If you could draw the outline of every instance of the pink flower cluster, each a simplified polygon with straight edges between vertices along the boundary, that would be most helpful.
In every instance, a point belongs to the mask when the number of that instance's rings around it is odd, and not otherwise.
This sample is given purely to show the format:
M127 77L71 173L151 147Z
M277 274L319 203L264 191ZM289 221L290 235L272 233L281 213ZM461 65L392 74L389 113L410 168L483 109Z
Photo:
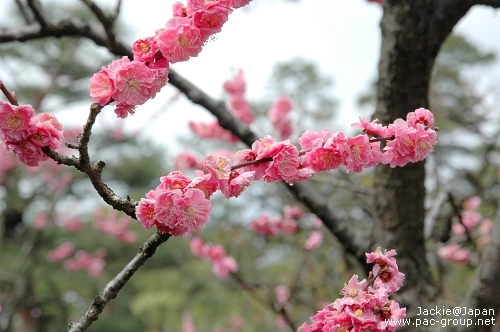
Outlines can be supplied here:
M93 254L80 250L75 253L75 258L66 260L63 265L66 270L72 271L83 270L87 270L89 274L93 277L98 277L101 275L105 265L104 257L106 256L106 251L102 248L93 253Z
M402 119L396 119L393 124L386 127L376 123L376 121L370 122L366 119L360 117L360 122L352 124L353 127L362 128L364 133L369 137L389 137L391 138L387 143L380 161L385 164L390 164L390 167L403 166L410 162L417 162L423 160L431 153L436 142L436 133L433 128L434 124L434 116L428 109L420 108L412 112L408 113L406 121ZM360 146L358 149L358 160L361 156L363 150ZM357 165L360 163L354 162L355 169L363 165ZM379 156L374 157L374 162Z
M217 119L207 123L190 121L188 124L189 128L197 135L202 138L206 138L217 139L227 142L234 143L238 142L239 140L232 132L221 127Z
M63 130L61 125L54 116L44 113L37 116L31 105L17 106L6 103L0 101L0 139L7 150L14 152L23 163L29 166L38 166L40 162L48 159L41 149L48 146L52 149L56 149L59 145L63 137Z
M128 229L131 221L131 218L125 215L119 218L116 210L110 210L106 215L103 210L98 210L95 212L95 216L94 227L95 229L114 236L119 240L126 243L134 243L137 239L137 233Z
M59 246L50 251L47 255L47 260L50 262L56 262L67 258L72 254L73 254L75 248L72 242L67 241L63 243Z
M267 214L263 214L250 222L250 230L255 233L262 236L275 236L281 233L286 234L294 234L298 227L297 220L290 218L284 218L280 217L272 218Z
M382 253L379 247L374 253L367 253L367 263L375 263L369 281L363 280L358 282L358 276L354 275L344 287L340 293L344 296L318 312L315 316L311 317L312 324L304 323L296 332L346 331L393 331L399 326L387 324L386 319L400 319L404 317L406 312L406 308L400 308L398 303L393 300L389 300L388 296L396 291L402 286L404 275L398 269L395 259L396 251L392 250Z
M82 250L77 251L74 258L68 260L67 258L72 255L75 249L73 243L69 242L65 242L56 248L50 251L47 255L47 260L52 263L58 261L65 260L63 265L66 270L74 271L77 270L87 270L91 276L98 277L102 272L105 265L104 259L103 259L106 254L103 249L99 249L93 255Z
M230 112L234 114L236 118L248 125L254 121L254 113L251 108L248 102L244 96L245 90L245 83L243 70L239 69L236 77L232 80L228 80L223 83L224 90L230 94L230 97L228 103L228 108Z
M271 218L268 214L264 213L255 219L251 221L250 226L251 231L259 235L267 237L275 236L281 234L293 234L297 231L299 219L304 216L304 212L297 206L285 206L283 212L283 216ZM311 250L318 248L323 243L323 232L317 229L317 228L321 227L322 223L316 216L313 216L314 220L313 225L314 229L309 232L309 236L304 244L304 249Z
M135 60L131 61L126 56L121 59L115 60L98 72L93 75L90 81L90 95L92 99L100 105L103 106L113 101L116 105L115 112L119 118L126 118L129 114L133 114L136 106L144 103L155 96L168 81L168 63L165 61L165 67L156 67L152 64L147 65L145 62Z
M212 176L199 173L199 176L193 180L180 172L176 171L170 173L166 176L162 177L160 185L146 194L146 198L142 198L136 208L136 213L137 217L141 222L144 228L148 229L154 226L161 232L178 236L199 230L208 220L211 209L209 198L216 189L216 184L213 183Z
M293 107L293 101L286 97L282 96L277 99L268 112L268 118L270 122L278 132L281 139L288 139L291 135L293 130L291 124L291 120L289 114Z
M212 1L198 0L188 0L187 5L176 2L173 7L173 17L166 24L164 28L158 30L155 36L136 40L131 49L135 59L131 61L126 57L114 61L93 75L90 81L90 95L93 100L102 106L112 102L116 105L115 112L119 118L126 118L129 114L133 114L137 105L141 105L155 96L168 81L168 64L187 60L198 55L203 46L211 35L220 31L232 10L248 4L250 0L245 1L233 0L216 0Z
M227 256L225 251L223 247L219 245L211 245L210 243L206 243L199 237L194 237L190 242L191 251L193 255L200 258L204 258L208 260L212 263L212 270L217 277L222 279L226 279L231 272L237 272L238 268L238 265L234 258L230 256Z
M198 165L198 161L197 161L195 156L189 152L185 151L175 157L173 161L173 165L175 169L179 169L179 170L196 168Z
M436 132L432 128L434 115L429 111L422 108L408 114L407 121L399 119L387 127L371 123L361 117L361 123L353 125L364 129L365 134L354 137L346 137L343 132L334 133L324 130L317 132L306 131L299 139L301 151L289 141L275 141L269 135L254 142L251 148L238 151L234 156L234 163L227 157L209 155L203 163L203 170L194 171L197 177L193 180L179 172L173 172L162 178L162 182L157 189L149 192L136 208L137 217L147 230L154 225L162 232L168 232L175 236L198 230L207 221L210 210L209 198L216 190L220 190L226 198L238 197L253 180L263 179L268 182L284 181L290 184L307 179L316 173L337 168L342 165L346 166L348 172L359 172L366 167L371 167L381 163L390 163L392 167L422 160L431 152L436 141ZM388 140L384 154L380 149L380 140ZM368 137L382 136L373 143ZM261 230L272 235L273 229Z
M248 125L252 123L254 119L254 114L244 96L245 88L244 74L242 70L238 70L237 76L233 79L228 80L223 83L223 89L231 95L227 105L228 110L237 118ZM197 135L202 138L211 138L233 143L240 141L234 134L220 126L218 120L213 120L212 122L204 123L191 121L189 124L190 129Z
M466 264L471 260L471 252L469 248L460 246L457 242L460 242L466 240L472 240L476 245L478 249L484 248L490 239L490 235L493 224L492 219L484 218L478 210L482 200L479 196L473 196L463 200L462 207L458 221L455 219L452 225L452 231L455 235L451 242L439 248L437 252L439 256L448 260L459 263ZM470 235L470 239L465 238Z

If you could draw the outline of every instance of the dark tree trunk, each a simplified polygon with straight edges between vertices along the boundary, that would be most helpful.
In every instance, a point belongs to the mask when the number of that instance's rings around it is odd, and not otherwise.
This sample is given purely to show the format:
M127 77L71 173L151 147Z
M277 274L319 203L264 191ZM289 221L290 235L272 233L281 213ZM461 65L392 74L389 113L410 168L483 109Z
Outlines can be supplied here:
M442 43L460 17L464 16L470 6L455 6L453 15L442 15L446 10L446 1L400 0L386 0L384 4L384 14L381 22L382 42L380 60L378 68L379 74L376 116L383 125L389 123L398 118L405 118L407 113L420 107L429 108L428 94L431 72L435 58ZM427 307L434 302L437 292L426 257L424 234L425 162L420 162L401 168L390 168L387 164L376 167L375 191L376 227L374 246L380 246L387 249L397 248L400 269L407 276L403 288L394 296L402 305L407 307L408 317L413 317L418 306Z

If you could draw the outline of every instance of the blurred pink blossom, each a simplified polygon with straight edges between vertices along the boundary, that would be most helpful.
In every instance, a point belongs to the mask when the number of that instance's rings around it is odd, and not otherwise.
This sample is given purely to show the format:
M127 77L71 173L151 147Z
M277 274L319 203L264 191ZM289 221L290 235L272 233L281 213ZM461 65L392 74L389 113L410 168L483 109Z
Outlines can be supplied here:
M62 260L70 256L74 251L74 246L72 242L67 241L67 242L62 243L61 245L54 249L48 252L47 256L47 260L50 262L54 262Z
M311 231L308 238L304 244L304 248L307 250L312 250L317 248L322 244L323 240L323 234L321 231L317 230L315 231Z
M288 287L284 285L278 285L275 289L275 293L276 299L279 304L283 305L287 303L291 295L291 293Z
M473 196L464 200L462 204L463 209L470 210L476 210L480 205L482 200L481 197L477 196Z
M437 252L440 257L459 263L468 263L470 259L470 252L467 248L463 248L461 247L456 243L451 243L439 248Z

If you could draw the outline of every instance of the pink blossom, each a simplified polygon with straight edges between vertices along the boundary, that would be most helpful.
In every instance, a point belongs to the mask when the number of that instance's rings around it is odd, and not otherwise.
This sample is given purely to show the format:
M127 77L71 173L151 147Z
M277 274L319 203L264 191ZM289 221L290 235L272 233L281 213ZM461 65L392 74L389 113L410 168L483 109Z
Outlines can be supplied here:
M159 223L163 223L172 230L172 235L181 235L186 232L193 232L199 230L208 220L211 209L210 203L207 199L203 191L195 188L188 188L181 196L177 193L171 196L172 198L174 216L174 220L172 220L172 214L168 215L166 219L161 218L160 213L157 213Z
M290 205L286 205L283 209L283 214L285 219L293 219L297 220L301 218L304 214L304 211L299 207L295 205L289 206Z
M47 260L50 262L54 262L62 260L70 256L74 251L74 246L72 242L66 241L56 248L50 251L47 255Z
M271 123L278 132L281 138L285 139L289 138L292 132L291 121L289 117L288 118L288 113L292 110L293 106L293 101L287 97L281 96L275 102L271 108L268 112L268 118Z
M141 223L141 224L145 229L149 229L158 222L156 218L155 209L155 200L153 199L141 198L138 205L136 207L136 214L137 218Z
M397 255L396 250L392 249L388 251L386 249L383 253L380 248L381 247L377 248L375 252L367 253L366 254L367 259L367 263L374 263L381 266L388 265L394 269L396 270L398 269L396 261L397 260L393 257Z
M311 218L313 227L316 228L320 228L323 224L322 220L315 215L314 214Z
M347 173L354 172L361 172L364 167L368 167L373 166L379 163L382 158L382 154L379 149L373 149L366 135L357 135L359 136L347 138L347 145L350 152L344 162L347 168Z
M192 25L200 29L200 40L206 41L210 35L220 32L223 24L227 21L228 17L232 10L228 7L222 6L220 1L219 4L215 6L209 8L205 8L201 10L196 10L192 15Z
M172 171L174 172L170 172L167 176L164 176L160 177L160 185L157 187L160 189L174 190L177 189L184 189L190 184L191 180L190 178L179 171Z
M213 262L217 261L225 257L226 255L226 253L224 249L221 245L213 245L215 246L211 246L208 251L206 257Z
M108 75L106 67L102 67L102 69L98 72L93 75L90 80L90 97L102 107L110 102L115 89L113 81Z
M181 3L177 1L173 4L172 8L173 12L173 17L186 17L187 15L186 6L185 6Z
M434 115L428 110L424 108L419 108L414 111L407 114L407 120L408 126L412 127L416 127L418 123L422 125L426 128L432 128L434 125Z
M323 234L321 231L315 230L317 231L311 231L308 238L304 244L304 248L307 250L312 250L317 248L322 244L323 240Z
M219 180L219 188L223 194L226 199L228 199L231 197L237 197L247 188L251 181L255 179L255 172L251 171L241 172L237 170L233 170L230 174L229 180Z
M324 130L317 132L313 132L306 130L301 136L298 140L301 147L301 152L308 151L318 148L323 147L324 143L331 137L334 135L331 131Z
M34 221L34 228L38 230L44 229L48 224L48 219L47 212L45 211L41 211L43 212L38 213Z
M279 233L279 220L271 220L267 214L264 214L251 221L250 225L250 229L255 233L262 236L273 236Z
M480 224L479 227L479 231L481 235L489 235L491 232L493 225L493 223L491 219L483 219Z
M187 187L192 188L196 188L204 192L206 198L209 199L212 195L218 188L219 183L219 179L218 179L214 169L209 169L209 173L205 173L200 170L196 170L195 173L196 176Z
M168 21L164 29L158 32L157 39L157 45L163 55L169 62L173 63L187 60L191 57L197 56L200 52L205 41L200 35L200 29L197 27L191 24L192 20L184 17L174 17Z
M427 155L431 153L436 142L436 134L434 130L430 129L426 130L423 125L417 123L416 127L409 127L405 121L401 119L396 119L393 124L389 125L388 133L394 135L394 139L387 142L384 155L383 162L386 163L390 163L390 167L403 166L410 162L417 162L423 160Z
M237 272L238 268L238 264L234 258L229 256L226 256L221 259L213 262L212 270L217 277L221 279L226 279L232 271L233 272Z
M461 219L462 223L466 228L470 229L479 223L482 217L481 214L475 211L469 210L463 210L461 213Z
M322 147L317 147L305 153L305 154L301 159L301 165L304 167L308 167L317 172L321 172L338 168L340 165L345 164L350 152L349 146L347 144L347 140L343 132L338 132L331 135L326 141ZM308 135L308 140L315 136ZM319 143L319 139L315 139L316 144ZM301 142L305 143L304 140Z
M123 119L128 117L129 114L133 115L134 114L135 114L136 105L131 105L120 103L122 104L116 104L115 102L116 107L114 111L114 112L117 116L118 117Z
M403 283L404 279L404 274L393 268L388 265L375 265L372 270L374 276L378 276L374 283L373 287L374 289L383 288L388 293L386 294L391 294L395 292L400 289Z
M98 210L95 215L94 227L95 229L114 236L119 240L126 243L134 243L137 239L137 235L135 232L127 230L132 218L125 215L119 218L116 210L111 210L105 216L102 210Z
M8 150L10 150L16 154L20 161L29 166L38 166L40 162L48 160L48 158L42 151L40 147L27 140L23 140L21 141L6 141L6 146Z
M236 9L245 6L251 2L251 0L228 0L229 5L230 7Z
M173 162L174 168L179 169L188 169L195 168L198 164L198 163L195 156L192 153L185 151L183 152L182 152L174 158Z
M297 231L298 225L296 220L288 218L283 218L278 224L279 230L284 233L287 234L293 234Z
M80 218L76 217L73 217L62 221L62 227L69 231L75 232L79 231L83 229L83 226L81 221Z
M242 95L245 91L245 82L244 73L242 69L238 69L237 76L233 79L226 80L223 84L223 87L225 91L232 95Z
M115 89L111 97L119 104L132 105L138 105L142 104L154 96L156 92L153 88L155 85L156 73L145 65L143 62L135 61L125 62L116 70L113 82Z
M283 285L278 285L275 289L275 294L276 300L279 304L283 305L287 303L291 296L291 294L290 290L287 286Z
M266 169L263 177L265 181L270 182L282 180L291 184L297 179L297 171L299 167L299 153L296 147L288 140L283 142L275 142L259 155L258 154L258 159L263 159L269 157L273 157L272 161Z
M105 265L103 258L105 254L102 250L98 250L93 254L88 253L80 249L75 255L75 259L69 259L64 262L64 268L68 270L87 270L92 277L96 277L100 276L102 272Z
M254 120L254 114L249 104L246 99L241 94L235 94L230 97L228 104L229 109L236 117L247 125L251 124Z
M493 224L492 220L488 219L483 219L480 224L479 227L479 231L480 235L477 241L477 244L480 249L484 248L490 240L490 235L493 225Z
M199 123L191 121L188 124L191 130L201 138L214 138L233 143L240 140L231 132L222 128L219 124L217 120L212 121L214 122L206 123Z
M196 327L194 323L193 317L192 317L191 313L187 312L185 313L184 314L182 320L182 332L196 332Z
M437 252L440 257L459 263L468 263L470 259L470 252L467 248L463 248L461 247L456 243L451 243L449 244L439 248Z
M205 159L203 163L208 169L213 170L214 175L216 175L217 179L224 180L228 180L230 177L232 164L229 158L225 156L221 156L217 157L213 155L208 155Z
M0 101L0 138L10 141L20 141L29 137L36 129L35 125L33 121L35 117L35 112L30 105L17 106L6 103Z
M134 55L134 60L135 60L151 64L155 62L156 52L158 48L156 44L156 40L152 37L148 37L143 39L139 39L134 42L132 46L132 52Z
M463 225L459 223L453 222L451 226L452 232L458 235L464 235L465 233L465 229Z
M204 241L199 237L194 237L190 242L190 249L194 256L202 258L207 257L210 249L210 245L204 243Z
M284 330L288 328L289 326L289 325L283 317L282 315L277 315L275 319L275 324L276 328L281 329L279 330Z
M467 210L476 210L480 205L482 200L481 197L477 196L473 196L464 200L462 204L462 207Z
M365 118L361 116L359 116L360 122L351 124L351 127L358 128L362 128L364 133L370 137L378 136L382 137L391 136L387 134L387 127L377 123L378 120L376 119L370 122Z

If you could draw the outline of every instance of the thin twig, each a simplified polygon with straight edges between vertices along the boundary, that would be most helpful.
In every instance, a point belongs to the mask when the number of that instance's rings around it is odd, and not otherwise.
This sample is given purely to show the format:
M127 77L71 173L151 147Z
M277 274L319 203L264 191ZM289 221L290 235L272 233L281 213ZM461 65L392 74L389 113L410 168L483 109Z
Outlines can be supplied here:
M6 97L10 103L16 106L19 106L16 96L15 92L10 92L6 87L2 81L0 79L0 89L2 92Z
M45 30L49 25L46 20L41 10L39 1L35 0L27 0L28 5L32 11L35 17L36 21L40 24L41 28L41 30Z
M95 297L90 307L85 314L78 322L68 324L68 332L81 332L86 330L93 322L97 320L99 315L110 301L115 298L121 289L139 268L141 266L153 255L158 247L169 239L171 235L157 232L146 241L141 247L138 254L106 285L104 289L99 295Z

